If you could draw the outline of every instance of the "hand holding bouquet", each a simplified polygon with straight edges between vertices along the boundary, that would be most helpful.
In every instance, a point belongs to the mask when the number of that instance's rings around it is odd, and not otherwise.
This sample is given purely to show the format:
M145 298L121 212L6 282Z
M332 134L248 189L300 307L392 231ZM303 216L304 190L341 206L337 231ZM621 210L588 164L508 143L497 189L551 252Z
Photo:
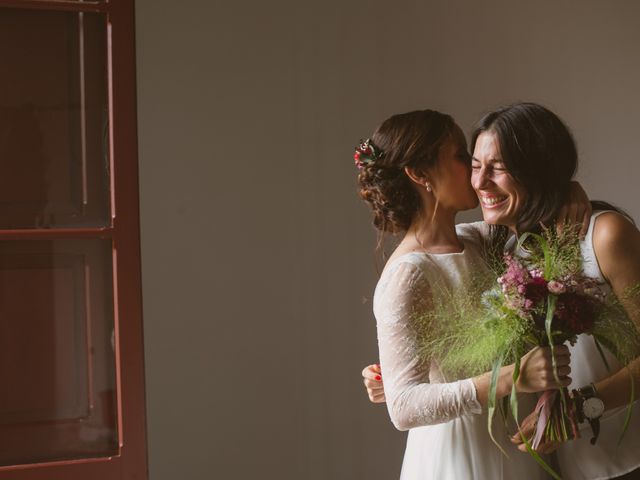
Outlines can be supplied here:
M435 338L424 342L424 353L438 359L443 370L472 374L491 366L492 376L488 404L489 417L488 428L493 441L492 425L496 404L496 388L499 371L504 364L515 363L509 407L517 422L518 406L516 391L521 368L520 360L526 352L537 346L550 348L556 385L568 385L567 370L558 368L559 353L564 354L566 347L557 347L565 343L575 344L579 334L591 335L606 366L603 347L607 348L624 365L637 356L640 349L640 339L634 324L627 316L618 299L596 280L584 274L579 240L576 232L568 229L560 233L546 229L541 235L527 233L521 236L515 250L519 255L505 253L496 269L500 272L491 286L475 290L481 292L482 306L479 311L466 296L460 299L454 294L436 306L432 315L422 323L433 329L438 317L448 319ZM533 435L529 437L520 431L520 436L529 453L555 478L560 478L535 451L540 445L565 442L579 436L575 408L566 387L543 391L535 410L537 414Z

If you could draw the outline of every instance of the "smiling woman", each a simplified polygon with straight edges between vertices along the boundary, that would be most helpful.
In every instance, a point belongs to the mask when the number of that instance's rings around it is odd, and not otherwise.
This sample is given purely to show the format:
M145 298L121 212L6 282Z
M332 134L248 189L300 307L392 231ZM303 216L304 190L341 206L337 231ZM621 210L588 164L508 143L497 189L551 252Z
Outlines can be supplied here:
M492 131L486 131L478 136L472 162L472 184L478 195L485 220L489 223L515 223L517 219L517 213L527 197L525 191L506 169L501 155L497 137Z
M577 151L575 142L566 124L547 108L534 103L519 103L497 109L481 119L472 136L474 155L473 185L481 199L484 219L498 231L518 233L539 230L542 224L549 225L569 194L570 182L577 168ZM602 349L609 360L606 367L602 363L597 346L583 334L571 347L572 389L579 405L582 398L599 398L604 404L605 414L594 418L591 432L586 421L579 426L583 431L581 437L560 445L549 445L544 451L558 447L559 464L565 479L640 478L640 438L639 403L635 403L629 411L631 415L624 441L618 445L620 432L624 430L626 411L623 406L627 404L633 389L640 387L640 357L630 362L625 369L606 348ZM640 330L640 298L632 293L640 286L640 233L628 216L606 202L592 202L594 212L586 236L580 244L584 274L598 282L599 290L609 296L613 294L623 302L628 316L636 321L636 325ZM526 433L535 422L537 413L533 412L523 423ZM490 172L491 165L507 170L501 173ZM623 327L617 325L613 329L620 336ZM589 417L585 410L582 417ZM600 431L600 440L595 443Z
M472 137L471 145L474 146L472 184L480 199L485 223L511 226L512 230L520 232L539 228L540 223L551 224L557 215L559 209L567 200L571 185L570 181L577 169L577 152L574 140L569 130L559 117L544 107L531 103L519 103L498 109L484 116L478 123ZM522 187L525 178L528 189Z

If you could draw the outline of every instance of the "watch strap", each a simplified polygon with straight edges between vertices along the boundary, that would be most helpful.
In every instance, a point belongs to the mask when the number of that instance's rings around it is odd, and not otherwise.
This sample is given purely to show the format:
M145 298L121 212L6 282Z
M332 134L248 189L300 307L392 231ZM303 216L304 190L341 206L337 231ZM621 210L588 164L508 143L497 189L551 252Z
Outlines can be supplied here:
M593 436L590 440L591 445L595 445L600 432L600 417L601 415L595 418L588 418L584 413L583 406L586 399L595 397L598 398L597 391L594 384L592 383L575 390L573 390L579 422L588 421L592 430Z

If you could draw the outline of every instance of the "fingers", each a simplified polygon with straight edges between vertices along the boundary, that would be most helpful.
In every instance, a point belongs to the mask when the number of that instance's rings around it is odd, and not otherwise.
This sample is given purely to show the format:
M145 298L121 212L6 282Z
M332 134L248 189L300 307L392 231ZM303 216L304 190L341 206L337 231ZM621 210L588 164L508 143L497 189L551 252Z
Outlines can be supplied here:
M383 386L381 379L382 378L378 376L378 378L367 378L363 379L363 382L367 390L370 391L375 392L384 391Z
M559 209L556 221L557 230L560 232L566 227L566 224L573 225L579 228L579 233L582 239L586 235L589 225L592 212L592 207L587 194L579 183L575 181L571 181L569 187L568 198L566 204Z
M384 403L386 400L382 380L380 364L373 364L365 367L362 371L363 382L367 391L369 399L373 403Z
M516 385L516 390L524 392L534 392L546 390L550 388L565 387L570 385L572 380L569 374L571 373L570 362L571 357L569 349L566 345L554 346L554 355L552 356L551 347L536 347L523 356L520 367L520 376Z
M558 232L562 232L568 225L574 225L582 221L583 217L583 213L579 210L583 207L579 204L572 203L562 206L558 212L556 219L556 228Z
M374 403L382 403L386 400L384 389L381 387L367 387L367 393L370 401Z
M517 445L524 443L521 434L518 432L515 434L510 438L511 442ZM529 434L525 433L525 437L527 438L530 437L530 436L532 432L527 433Z
M558 448L560 442L551 442L544 444L540 444L534 451L540 454L548 454L552 452ZM519 451L526 453L527 449L526 445L523 443L517 447Z
M576 204L572 204L568 206L567 215L564 220L564 223L568 225L575 225L582 217L578 217L578 207Z
M558 371L562 368L571 366L570 365L570 357L556 357L556 367ZM550 369L552 368L552 360L550 359L548 364Z
M556 356L570 356L570 351L567 345L563 344L561 345L554 346L554 352ZM551 349L550 347L545 347L549 352L550 354Z
M568 346L564 344L559 345L555 345L553 350L556 357L561 356L570 356L570 351ZM551 353L551 347L536 347L530 351L534 352L537 350L541 351L546 356L550 357Z
M365 367L362 371L362 377L365 379L377 380L381 380L381 369L379 364L373 364Z
M591 207L584 212L582 219L582 223L581 228L579 233L580 239L584 239L585 238L588 231L591 219L592 211Z
M368 379L368 378L363 380L364 385L367 389L378 390L382 390L383 388L382 384L380 380L372 379Z
M541 445L540 444L538 448L536 451L539 453L544 454L548 454L556 450L559 445L559 442L549 442L549 443Z
M568 347L565 345L561 345L555 348L556 372L553 372L553 359L549 358L551 363L550 368L554 378L557 376L560 382L555 382L558 386L567 387L571 384L571 377L568 376L571 372L571 354ZM551 353L551 349L549 349L549 356Z
M567 377L560 377L559 387L560 386L565 387L569 387L573 381L571 377L565 376Z
M547 387L545 387L545 390L551 387L568 387L572 382L572 378L568 376L564 376L558 375L558 377L556 380L556 376L551 373L546 378L547 383Z
M565 345L554 346L553 352L553 356L555 356L556 364L559 365L568 365L570 361L571 354L569 348ZM539 347L541 352L539 353L544 357L545 361L552 361L552 351L550 347Z
M533 361L542 359L546 364L551 364L553 360L552 355L551 347L536 347L524 356ZM566 345L560 345L554 347L553 353L556 361L556 365L560 366L569 365L571 355L569 349Z
M523 437L527 439L531 443L535 430L538 419L538 415L536 412L532 412L520 423L520 430L511 437L511 442L516 445L519 451L523 452L527 452L527 448L524 442ZM550 453L558 447L559 442L549 442L538 445L539 446L535 450L537 453L544 454Z
M567 205L563 205L558 211L556 218L556 228L558 232L561 232L564 226L567 221L567 218L569 214L569 208Z
M523 443L522 437L531 438L535 431L535 427L538 419L538 414L534 411L527 416L520 424L520 428L511 438L511 442L518 445Z
M370 401L373 403L384 403L386 402L386 398L384 392L383 390L383 392L372 396L371 398L370 396Z

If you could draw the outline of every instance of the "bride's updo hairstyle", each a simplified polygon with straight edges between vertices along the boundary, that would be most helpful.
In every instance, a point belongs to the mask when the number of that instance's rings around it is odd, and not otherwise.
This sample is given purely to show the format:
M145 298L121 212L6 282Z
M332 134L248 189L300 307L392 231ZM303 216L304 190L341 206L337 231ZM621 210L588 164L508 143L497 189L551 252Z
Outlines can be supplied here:
M371 144L380 153L380 157L373 161L360 164L360 173L358 179L360 197L370 205L374 217L373 222L378 231L396 234L408 230L414 218L421 208L421 200L416 188L404 171L405 167L428 170L436 166L440 148L454 130L455 123L451 116L432 110L422 110L395 115L384 121L377 129L371 138Z
M518 103L500 108L487 114L478 122L472 135L471 144L472 152L480 133L489 132L496 136L503 162L507 171L526 191L527 197L518 215L518 223L517 228L519 232L538 230L541 224L551 224L561 207L567 201L571 179L577 170L577 151L574 139L568 128L558 116L543 106L533 103Z

